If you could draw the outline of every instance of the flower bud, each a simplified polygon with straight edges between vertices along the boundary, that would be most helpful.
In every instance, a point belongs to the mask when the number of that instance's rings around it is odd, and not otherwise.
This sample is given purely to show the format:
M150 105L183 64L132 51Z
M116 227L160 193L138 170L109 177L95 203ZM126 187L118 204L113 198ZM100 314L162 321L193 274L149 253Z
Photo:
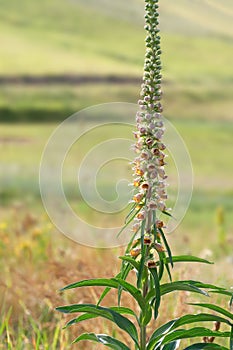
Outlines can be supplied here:
M149 209L155 210L157 207L157 203L154 201L150 201L148 204Z
M156 251L160 252L164 252L165 250L165 248L159 243L155 243L154 246L156 250Z
M138 193L133 197L133 201L137 203L140 203L142 199L144 196L144 194L142 193Z
M144 182L141 186L141 189L146 190L150 189L149 188L149 183L148 182Z
M135 248L130 251L130 255L133 257L137 257L141 252L141 249L139 248Z
M158 228L162 228L164 225L163 221L159 220L157 220L156 223L156 227Z
M135 170L136 175L141 176L143 176L144 175L144 171L141 169L136 169L136 172Z
M150 268L156 268L156 262L152 260L150 260L150 262L149 260L147 264L148 268L152 269Z
M133 232L137 232L138 231L140 227L140 223L138 222L136 222L133 226L132 228Z
M144 243L145 245L149 245L153 242L152 241L150 236L145 236L144 239Z
M143 210L137 214L137 219L140 220L144 220L146 217L146 212Z

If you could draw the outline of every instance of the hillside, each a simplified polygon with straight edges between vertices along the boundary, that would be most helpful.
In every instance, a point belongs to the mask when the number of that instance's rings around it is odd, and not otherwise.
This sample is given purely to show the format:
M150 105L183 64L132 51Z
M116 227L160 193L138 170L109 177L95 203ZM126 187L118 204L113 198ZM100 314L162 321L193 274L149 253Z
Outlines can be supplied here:
M34 0L10 1L0 0L0 37L1 45L0 50L1 58L0 75L31 74L81 73L98 74L114 73L119 74L140 75L142 70L144 47L143 40L144 36L143 27L143 0L118 0L117 2L109 0L53 0L49 1L43 0L38 1ZM176 52L177 59L176 64L183 58L187 65L182 64L178 71L186 69L185 76L194 68L188 64L191 57L197 62L201 54L201 60L212 62L213 54L217 63L223 67L231 65L230 54L231 47L230 40L233 36L231 25L233 17L233 3L229 0L222 0L220 5L217 0L208 1L198 0L193 1L185 0L173 1L163 0L161 7L161 27L164 33L164 41L163 45L165 52ZM170 62L172 71L172 57L168 56L164 59L166 67ZM180 55L175 51L178 44ZM187 35L192 37L187 41Z

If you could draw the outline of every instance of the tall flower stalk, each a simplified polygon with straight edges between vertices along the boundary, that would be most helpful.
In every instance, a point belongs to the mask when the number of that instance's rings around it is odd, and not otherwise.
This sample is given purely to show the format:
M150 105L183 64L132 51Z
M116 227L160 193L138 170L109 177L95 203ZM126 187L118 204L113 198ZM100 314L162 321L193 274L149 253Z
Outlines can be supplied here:
M164 132L161 84L162 80L161 69L161 55L159 21L159 0L145 0L145 9L146 51L141 98L138 102L139 110L136 116L136 128L135 135L136 141L133 147L136 153L133 163L133 180L134 192L132 198L132 207L126 219L125 229L132 230L132 235L124 254L119 258L123 261L118 275L109 279L101 278L79 281L66 286L63 290L91 286L99 286L106 287L97 304L77 304L58 307L57 310L66 313L82 313L68 322L66 326L76 325L83 321L97 317L107 319L126 332L133 343L135 350L177 350L181 340L186 338L203 337L204 342L195 344L184 349L187 350L207 349L226 350L227 348L215 343L208 346L218 337L230 338L230 350L233 350L233 314L219 307L208 303L196 304L209 310L213 310L220 315L204 313L186 315L171 320L148 334L148 326L152 319L156 320L159 316L160 304L165 294L181 290L201 294L207 296L209 291L229 296L232 294L225 289L197 281L172 281L171 269L176 262L194 262L210 264L207 260L191 256L173 256L164 232L164 223L160 218L160 214L170 216L169 211L166 206L167 194L167 176L165 170L165 146L162 139ZM133 350L117 338L105 334L83 333L73 342L77 343L84 339L99 343L116 350ZM102 306L104 298L112 289L118 290L118 306ZM127 293L134 298L137 305L137 310L121 306L121 293ZM217 322L218 327L214 330L200 326L187 329L180 328L193 323L207 321ZM131 272L136 274L137 280L135 285L128 282L127 278ZM231 327L229 332L223 332L219 330L221 322ZM170 281L165 283L162 281L166 270Z

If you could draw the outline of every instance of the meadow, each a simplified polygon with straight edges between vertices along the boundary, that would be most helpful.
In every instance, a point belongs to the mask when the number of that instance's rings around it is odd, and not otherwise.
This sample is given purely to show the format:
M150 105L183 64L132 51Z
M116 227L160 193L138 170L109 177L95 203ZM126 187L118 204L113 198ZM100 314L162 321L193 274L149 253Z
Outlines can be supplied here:
M105 82L101 83L70 84L66 81L61 84L26 84L19 81L21 77L78 76L107 78L111 76L141 78L144 52L143 1L133 0L112 2L104 0L98 1L70 0L46 1L16 0L8 1L0 0L0 26L1 54L0 77L19 78L17 83L0 83L1 96L0 101L0 234L0 349L28 350L35 349L86 349L88 344L70 346L71 339L84 330L116 332L107 322L89 321L75 330L61 330L67 319L54 311L54 307L80 299L87 302L97 301L100 291L93 288L75 293L58 293L58 289L71 282L91 277L110 277L116 273L122 248L105 250L85 247L74 243L57 231L46 214L41 201L38 180L39 165L43 149L50 135L59 123L73 113L91 105L115 101L136 103L140 89L140 83L109 84ZM233 239L232 213L233 209L232 150L233 117L232 50L232 30L233 6L231 0L216 1L187 1L171 2L164 0L161 9L161 17L164 75L164 97L165 115L175 126L184 140L190 153L194 174L194 187L192 199L186 216L175 232L168 237L175 254L192 254L215 261L215 265L197 268L191 264L176 267L175 274L185 279L198 279L228 287L232 287ZM74 195L72 178L68 178L67 196L83 219L96 224L107 221L107 217L100 217L84 203L79 193ZM168 297L162 308L161 323L167 314L176 317L188 310L194 312L185 302L191 301L188 293L182 292L174 299ZM89 144L83 144L82 153L77 148L68 166L67 172L72 171L88 150ZM112 224L123 224L125 212L110 218ZM107 196L112 189L112 183L105 182L102 194ZM111 304L115 298L113 294L106 299L106 304ZM222 298L218 301L224 308L227 304L227 300ZM125 164L125 170L130 179L130 168ZM93 121L87 119L85 127L91 126ZM124 334L119 331L119 338L124 339ZM100 349L100 345L92 348Z

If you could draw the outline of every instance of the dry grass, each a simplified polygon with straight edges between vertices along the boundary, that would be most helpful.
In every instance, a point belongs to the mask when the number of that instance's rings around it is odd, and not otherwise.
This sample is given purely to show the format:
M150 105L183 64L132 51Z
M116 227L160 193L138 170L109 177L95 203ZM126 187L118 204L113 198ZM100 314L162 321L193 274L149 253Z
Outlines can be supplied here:
M83 343L70 347L71 340L83 332L91 331L115 335L130 345L130 340L118 329L114 329L111 323L97 319L86 322L69 330L62 330L62 327L70 317L64 316L53 310L57 306L72 303L96 303L103 289L88 288L62 293L58 292L59 288L78 280L96 277L111 277L116 275L119 266L118 255L122 254L123 248L104 250L97 250L77 245L62 236L54 229L45 215L40 213L35 216L25 207L17 205L4 213L2 212L0 219L0 236L1 240L0 249L1 268L0 293L2 321L0 328L0 338L1 342L0 349L23 349L27 350L38 349L87 349L87 343ZM198 300L183 292L172 296L165 296L160 311L160 317L156 324L152 322L150 326L151 331L159 325L174 317L178 317L187 312L194 312L192 308L186 304L187 301ZM196 271L192 265L175 269L174 278L191 279ZM104 300L103 305L116 305L117 301L116 294L112 292ZM132 298L125 295L123 301L124 305L134 307ZM100 345L92 345L91 349L101 349ZM220 300L221 305L226 306L226 300ZM133 273L130 279L134 279Z

